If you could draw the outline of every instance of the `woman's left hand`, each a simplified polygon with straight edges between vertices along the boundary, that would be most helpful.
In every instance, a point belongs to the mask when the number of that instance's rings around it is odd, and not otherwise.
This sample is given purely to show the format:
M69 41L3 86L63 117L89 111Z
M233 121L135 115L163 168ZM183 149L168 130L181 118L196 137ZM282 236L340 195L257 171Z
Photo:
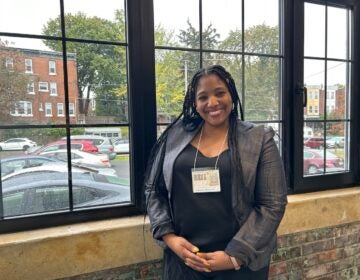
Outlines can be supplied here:
M197 255L201 257L207 261L210 265L210 267L211 271L215 271L224 270L234 269L234 266L230 259L230 256L223 251L214 251L216 252L206 253L197 253Z

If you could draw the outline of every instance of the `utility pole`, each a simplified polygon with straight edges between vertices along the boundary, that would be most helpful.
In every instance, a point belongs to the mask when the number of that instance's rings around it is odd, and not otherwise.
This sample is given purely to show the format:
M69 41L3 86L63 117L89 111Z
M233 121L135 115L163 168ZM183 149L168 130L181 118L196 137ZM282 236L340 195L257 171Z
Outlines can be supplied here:
M188 66L187 62L189 61L185 60L184 61L185 65L184 66L184 73L185 71L184 76L184 80L185 84L184 86L185 90L185 94L187 90L188 72Z

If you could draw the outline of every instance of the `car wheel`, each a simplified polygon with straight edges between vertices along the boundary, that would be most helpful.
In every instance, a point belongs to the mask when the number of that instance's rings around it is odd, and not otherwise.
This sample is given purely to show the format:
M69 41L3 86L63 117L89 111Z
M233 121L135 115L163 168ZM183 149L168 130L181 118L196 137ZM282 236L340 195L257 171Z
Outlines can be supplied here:
M315 174L318 173L318 170L316 166L312 165L311 164L308 168L308 172L307 173L311 175L311 174Z
M23 151L27 151L29 148L30 147L26 145L23 147Z
M323 149L324 147L325 146L321 145L320 144L319 149Z

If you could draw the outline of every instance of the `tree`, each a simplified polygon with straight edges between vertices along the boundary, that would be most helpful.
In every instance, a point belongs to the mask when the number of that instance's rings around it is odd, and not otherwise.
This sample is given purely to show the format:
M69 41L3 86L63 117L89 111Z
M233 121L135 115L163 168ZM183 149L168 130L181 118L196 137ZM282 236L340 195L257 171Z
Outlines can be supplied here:
M67 42L67 51L76 54L78 73L79 112L86 115L89 113L89 105L91 97L95 96L96 104L96 116L107 116L110 114L117 117L117 121L126 120L125 110L115 105L127 102L126 87L127 82L126 69L126 48L121 46L104 44ZM70 38L83 38L88 39L121 42L125 42L125 24L123 11L117 10L115 13L115 20L113 21L96 17L90 17L80 12L74 15L69 13L65 15L66 36ZM43 28L43 34L51 36L61 36L61 20L58 16L57 18L49 20ZM62 50L62 41L46 40L43 43L53 50L58 51Z
M22 108L19 107L19 101L32 101L26 94L27 90L27 86L29 82L29 77L24 74L24 68L23 63L24 59L20 51L14 48L8 47L8 43L0 41L0 122L4 124L4 123L8 123L15 122L15 118L11 114L16 110L21 112Z
M244 51L255 55L246 55L244 60L245 78L245 114L247 119L252 120L275 120L279 117L277 113L279 106L279 59L263 56L256 56L256 54L278 54L279 42L278 26L272 27L262 24L251 27L244 32ZM230 32L228 37L219 45L221 49L237 51L242 51L242 34L240 30L236 30ZM241 69L241 60L235 57L229 71L232 67L236 69Z

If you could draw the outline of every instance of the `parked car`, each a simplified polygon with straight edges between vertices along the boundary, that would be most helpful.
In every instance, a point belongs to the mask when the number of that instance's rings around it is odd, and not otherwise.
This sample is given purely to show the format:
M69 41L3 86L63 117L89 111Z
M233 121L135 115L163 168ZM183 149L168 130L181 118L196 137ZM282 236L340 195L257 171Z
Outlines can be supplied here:
M5 217L18 215L22 215L52 211L65 210L69 208L69 193L68 180L66 174L62 172L53 172L43 171L35 174L31 173L26 173L17 175L2 182L3 192L3 212ZM116 203L130 202L130 190L129 186L123 185L115 176L107 176L91 173L72 173L72 183L73 205L75 208Z
M107 167L111 167L111 165L110 160L109 160L107 155L103 154L98 154L90 153L79 150L71 150L71 162L73 163L80 164L85 166L100 167L100 168ZM40 152L41 155L52 158L55 158L62 161L66 162L68 161L67 150L65 149L59 149L61 150Z
M64 149L67 149L67 144L66 140L61 140L59 141L51 142L34 150L30 150L29 149L28 154L38 154L38 155L44 152L53 151ZM75 140L71 140L71 149L74 150L81 150L87 152L93 153L97 153L98 149L93 143L89 141Z
M116 155L116 152L114 151L114 147L110 138L96 135L70 135L71 139L74 140L89 141L93 143L98 149L100 153L107 154L109 159L111 160L115 159ZM64 140L65 138L66 137L62 138Z
M4 176L10 173L12 173L22 169L38 166L51 163L58 162L59 160L51 158L36 155L34 156L29 155L29 156L25 155L25 156L12 157L3 159L0 160L1 168L1 176Z
M313 149L323 149L325 145L324 144L324 138L320 137L310 137L305 140L304 141L304 146Z
M330 169L334 170L338 169L343 168L344 164L344 163L343 159L328 151L326 151L326 159L324 159L324 151L322 150L306 149L304 152L303 166L304 174L306 175L310 175L318 173L322 173L324 168L324 163L326 167L326 169Z
M25 151L32 147L33 147L37 146L36 142L33 141L27 138L12 138L0 143L0 151L3 150L21 150Z
M129 152L129 140L127 139L118 139L114 140L114 151L118 154L128 154Z
M336 136L329 138L326 142L326 146L329 148L344 148L344 146L345 138L342 136Z
M9 178L23 174L31 173L35 175L35 174L43 172L56 173L62 172L68 174L68 164L62 161L55 162L46 164L39 166L31 167L17 170L2 177L2 181L9 179ZM100 174L110 176L116 176L116 171L111 168L98 168L80 165L81 164L73 164L71 169L72 173L89 173Z

